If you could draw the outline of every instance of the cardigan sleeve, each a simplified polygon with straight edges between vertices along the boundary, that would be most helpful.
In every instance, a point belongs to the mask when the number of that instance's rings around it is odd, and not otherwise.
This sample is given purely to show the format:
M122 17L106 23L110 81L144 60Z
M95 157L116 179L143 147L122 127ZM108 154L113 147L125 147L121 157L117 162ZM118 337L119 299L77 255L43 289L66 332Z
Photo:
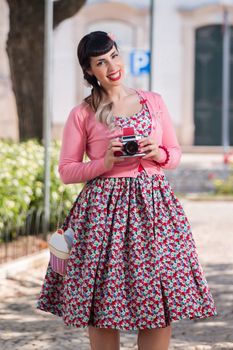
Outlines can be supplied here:
M102 174L108 170L105 166L104 161L104 157L99 159L93 160L87 162L83 162L83 158L86 148L87 136L86 134L85 121L80 109L76 108L72 109L66 122L64 127L58 169L60 177L64 184L80 183L85 182L98 176Z
M158 101L160 112L161 110L161 121L163 132L162 140L162 144L161 145L166 147L169 153L170 157L168 163L162 166L161 167L165 169L170 169L175 168L179 165L182 153L181 148L178 142L176 135L169 112L165 103L162 97L163 96L159 96L159 101ZM164 162L166 158L166 154L164 150L160 148L161 153L161 157L156 161L160 162Z

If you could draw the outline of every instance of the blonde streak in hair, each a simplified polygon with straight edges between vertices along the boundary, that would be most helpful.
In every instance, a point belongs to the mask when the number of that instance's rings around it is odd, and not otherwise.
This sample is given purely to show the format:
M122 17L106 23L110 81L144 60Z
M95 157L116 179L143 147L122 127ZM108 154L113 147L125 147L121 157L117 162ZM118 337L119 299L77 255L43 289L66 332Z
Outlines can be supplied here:
M111 130L113 130L115 126L113 115L112 117L113 102L108 103L110 102L105 103L101 102L101 100L98 94L95 90L95 88L94 87L92 97L94 100L93 102L94 106L98 106L95 113L96 120L106 125Z
M112 110L113 104L111 101L110 103L100 104L96 112L96 119L100 122L108 126L108 127L112 127L112 120L113 122L112 114Z

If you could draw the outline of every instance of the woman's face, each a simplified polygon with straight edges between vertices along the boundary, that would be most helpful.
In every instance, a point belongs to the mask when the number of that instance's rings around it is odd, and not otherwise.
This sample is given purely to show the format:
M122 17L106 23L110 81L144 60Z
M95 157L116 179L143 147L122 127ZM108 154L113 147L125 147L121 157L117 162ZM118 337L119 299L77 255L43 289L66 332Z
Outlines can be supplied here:
M124 74L124 65L123 61L114 45L113 48L106 54L95 57L91 57L90 64L90 69L86 71L92 75L94 75L102 86L107 89L112 86L117 86L121 84Z

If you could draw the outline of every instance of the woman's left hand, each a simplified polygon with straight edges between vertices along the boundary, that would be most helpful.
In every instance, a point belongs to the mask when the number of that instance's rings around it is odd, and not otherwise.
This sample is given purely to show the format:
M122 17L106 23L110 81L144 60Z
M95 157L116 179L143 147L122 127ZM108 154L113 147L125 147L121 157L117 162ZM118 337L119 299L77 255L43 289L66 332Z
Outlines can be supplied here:
M143 138L139 140L138 139L139 147L139 152L147 153L146 155L141 158L143 159L152 158L152 160L157 161L161 156L160 150L154 139L153 139L149 137L147 138Z

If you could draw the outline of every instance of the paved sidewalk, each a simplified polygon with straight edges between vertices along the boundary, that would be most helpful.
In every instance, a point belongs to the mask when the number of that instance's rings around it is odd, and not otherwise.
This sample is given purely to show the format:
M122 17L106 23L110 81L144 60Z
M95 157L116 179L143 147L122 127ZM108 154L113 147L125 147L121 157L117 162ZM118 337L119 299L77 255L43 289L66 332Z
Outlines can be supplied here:
M197 246L201 263L214 298L219 315L213 318L197 320L185 320L173 322L172 327L173 331L169 350L218 350L233 349L233 256L232 252L233 242L232 226L233 228L233 202L194 202L182 199L181 202L190 221ZM12 279L1 280L0 301L0 349L6 350L10 349L19 350L90 350L87 329L68 328L64 326L62 320L50 314L35 309L36 300L45 272L47 262L39 269L33 269ZM137 332L129 332L121 331L121 350L137 349Z
M223 160L223 155L219 153L220 154L196 153L186 153L182 152L180 165L171 171L165 169L165 173L167 177L172 185L173 189L177 191L177 192L186 193L190 192L194 193L207 192L213 192L215 188L213 181L213 179L222 179L227 177L230 171L231 167L224 165Z

